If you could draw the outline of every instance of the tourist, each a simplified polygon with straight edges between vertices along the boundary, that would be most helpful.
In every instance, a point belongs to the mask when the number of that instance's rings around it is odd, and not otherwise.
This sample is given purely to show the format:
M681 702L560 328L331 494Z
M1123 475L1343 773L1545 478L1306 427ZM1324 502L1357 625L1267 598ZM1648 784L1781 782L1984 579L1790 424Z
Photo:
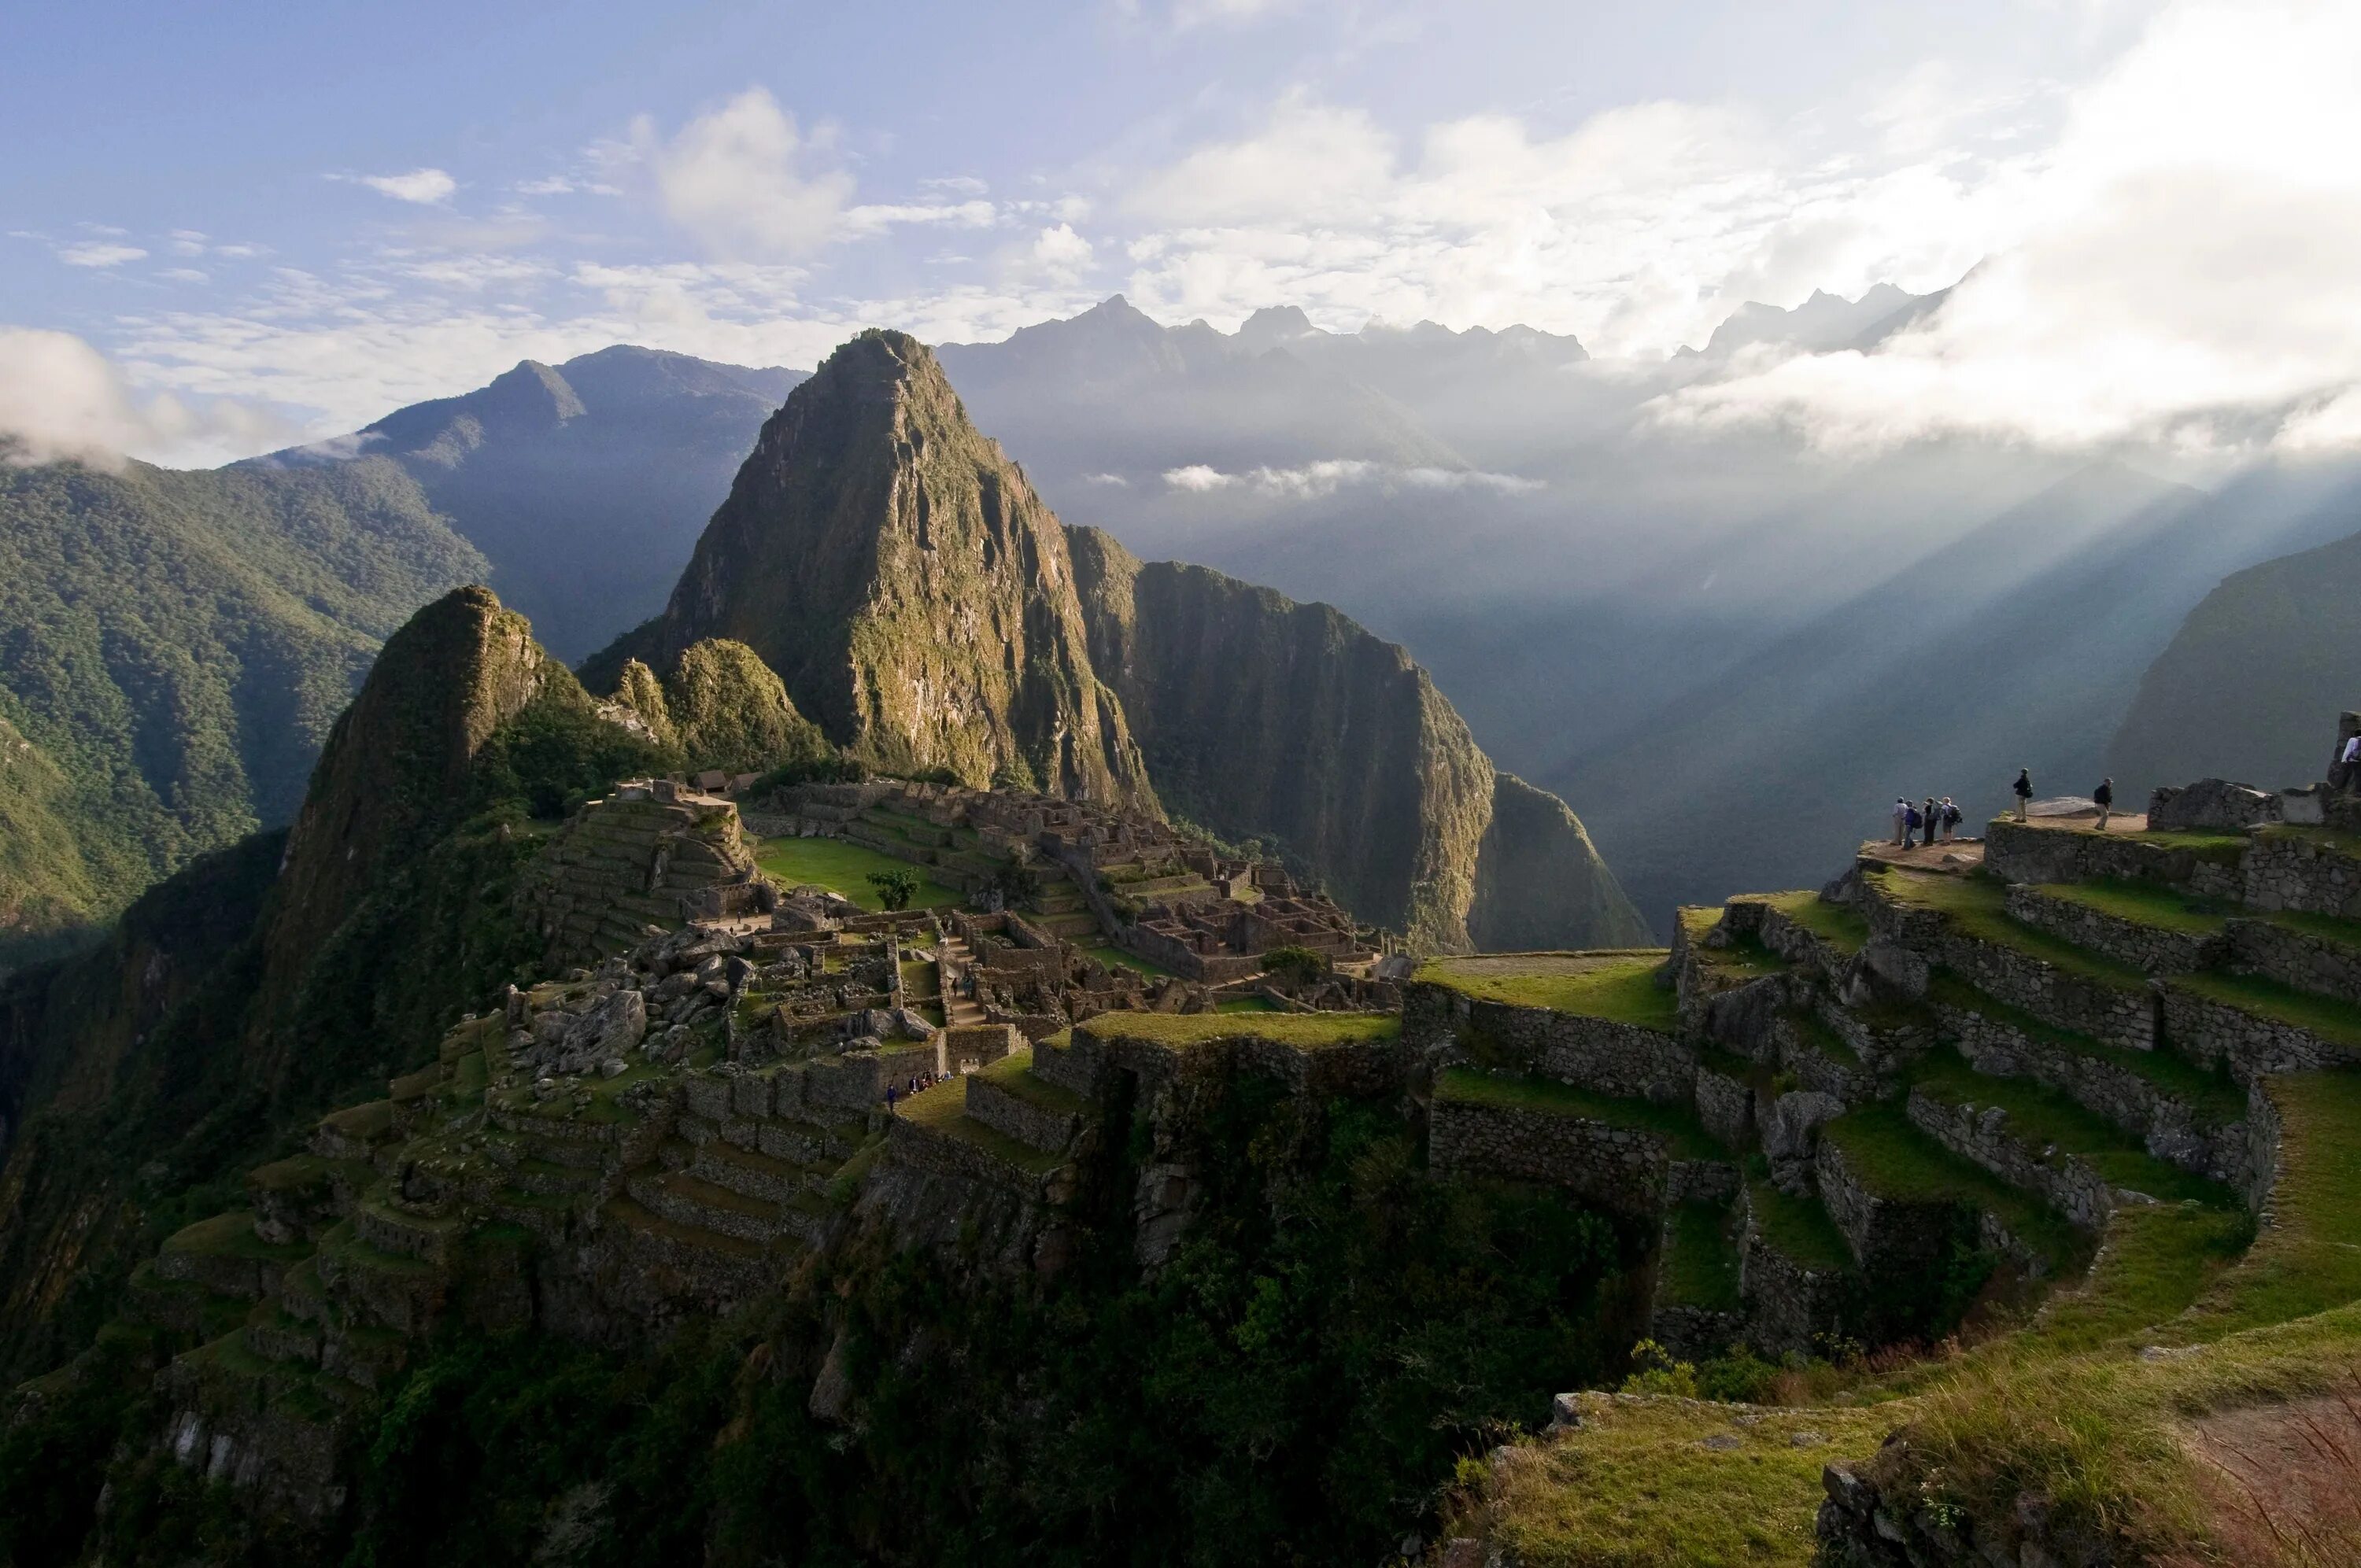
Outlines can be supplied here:
M2018 821L2023 822L2029 820L2029 803L2033 795L2033 788L2029 777L2029 769L2022 768L2012 787L2016 800L2016 816Z
M1906 850L1914 847L1916 834L1923 823L1922 814L1916 806L1909 805L1905 799L1903 803L1905 831L1902 847Z
M885 1102L889 1116L895 1113L896 1099L895 1087L890 1084L886 1087L885 1097Z
M1963 819L1963 813L1950 797L1946 796L1941 803L1944 821L1944 838L1947 842L1951 841Z
M2361 774L2356 774L2356 764L2361 762L2361 731L2345 740L2336 763L2332 769L2331 784L2349 789L2361 785Z
M2098 809L2098 829L2103 832L2106 830L2112 808L2114 795L2111 776L2104 779L2093 793L2092 799Z
M1893 825L1893 843L1897 847L1905 847L1907 819L1909 815L1909 807L1905 799L1898 796L1892 810Z
M1935 797L1929 796L1923 800L1921 808L1925 823L1922 843L1930 848L1935 844L1940 819L1940 815Z

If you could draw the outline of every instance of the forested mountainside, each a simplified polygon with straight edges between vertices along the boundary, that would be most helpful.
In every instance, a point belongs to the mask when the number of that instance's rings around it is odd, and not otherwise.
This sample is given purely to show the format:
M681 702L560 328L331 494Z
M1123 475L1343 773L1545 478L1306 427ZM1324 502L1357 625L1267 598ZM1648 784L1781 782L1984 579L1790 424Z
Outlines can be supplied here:
M2208 776L2258 783L2317 772L2327 763L2318 716L2361 706L2361 533L2234 572L2196 605L2145 674L2106 756L2110 773L2142 791L2174 779ZM2340 472L2316 476L2318 516L2361 525L2361 481Z
M329 466L355 455L390 457L416 480L433 506L489 561L489 583L533 623L558 656L576 661L656 610L695 538L724 495L757 430L803 372L719 364L674 353L619 345L551 367L528 360L469 394L408 406L347 437L255 460L248 467Z
M192 859L292 816L319 746L385 637L427 598L482 573L484 558L435 515L415 483L394 464L375 458L316 470L174 472L131 462L112 472L75 463L0 467L0 970L117 912L146 887Z
M745 643L781 675L793 707L863 762L891 770L945 768L963 780L1156 807L1164 777L1180 793L1165 804L1224 836L1275 836L1366 918L1406 932L1421 947L1466 948L1474 922L1567 947L1637 940L1646 929L1571 816L1521 811L1491 839L1503 860L1547 856L1566 876L1546 891L1512 877L1480 877L1480 853L1495 817L1496 774L1456 715L1409 658L1324 606L1304 606L1196 567L1141 565L1104 534L1063 529L996 444L979 434L930 350L898 334L869 332L837 352L768 424L662 614L583 666L594 691L616 688L631 659L661 673L690 644L714 637Z

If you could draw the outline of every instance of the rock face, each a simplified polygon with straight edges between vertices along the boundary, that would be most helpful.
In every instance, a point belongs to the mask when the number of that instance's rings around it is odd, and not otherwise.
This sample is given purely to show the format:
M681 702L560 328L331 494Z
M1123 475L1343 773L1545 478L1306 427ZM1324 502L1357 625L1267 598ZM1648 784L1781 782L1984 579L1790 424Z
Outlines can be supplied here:
M972 427L929 350L904 334L870 331L842 346L770 419L661 615L586 665L586 680L603 690L630 655L665 670L695 643L716 637L742 642L782 677L791 702L840 744L878 766L948 770L978 785L995 782L1153 807L1155 797L1118 705L1093 674L1062 530L1013 462Z
M1275 835L1316 867L1334 896L1362 917L1404 930L1417 945L1443 948L1627 945L1645 941L1646 928L1564 803L1494 769L1453 708L1410 657L1326 605L1306 605L1201 567L1174 563L1143 565L1104 532L1067 530L1098 671L1120 696L1167 806L1227 836Z

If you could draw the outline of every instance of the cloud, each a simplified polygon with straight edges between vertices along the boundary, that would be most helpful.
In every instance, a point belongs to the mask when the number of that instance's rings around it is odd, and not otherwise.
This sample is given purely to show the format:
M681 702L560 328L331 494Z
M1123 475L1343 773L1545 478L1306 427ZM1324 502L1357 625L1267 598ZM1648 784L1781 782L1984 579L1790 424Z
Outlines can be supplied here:
M456 180L445 170L434 168L423 168L407 173L390 175L366 175L355 177L357 181L395 200L418 204L439 204L448 200L457 188Z
M1067 283L1076 282L1088 272L1093 262L1093 247L1068 224L1061 224L1041 230L1031 248L1031 261L1046 275Z
M1541 482L1512 475L1473 470L1389 465L1357 459L1327 459L1286 468L1260 466L1240 473L1227 473L1202 464L1167 469L1161 477L1168 488L1200 495L1239 488L1267 498L1297 500L1323 498L1347 487L1375 486L1390 491L1401 488L1448 490L1480 489L1504 494L1525 494L1543 488Z
M175 281L189 282L204 282L209 280L209 275L201 269L186 268L161 269L156 276Z
M1872 352L1795 358L1666 396L1653 411L1667 427L1789 427L1826 449L1850 450L1960 433L2066 446L2130 440L2221 452L2280 441L2308 450L2361 439L2361 170L2344 150L2361 142L2361 11L2289 0L2204 1L2174 6L2102 78L2074 96L2057 148L2018 193L2024 234L1964 280L1933 319Z
M529 196L544 196L574 193L580 188L574 180L563 175L553 175L548 177L517 182L511 188L519 194Z
M284 435L289 428L274 415L225 400L190 401L167 392L137 398L116 367L87 342L69 333L0 325L0 461L39 463L71 457L111 468L126 453L165 461L218 461Z
M1130 481L1121 475L1102 472L1084 476L1083 483L1104 488L1130 488Z
M141 247L110 242L90 242L60 247L56 253L60 260L71 266L92 269L108 269L145 258L149 253Z
M780 259L808 254L834 237L855 185L851 174L818 165L816 148L766 90L753 87L686 125L667 141L657 140L652 123L643 117L632 126L631 143L653 174L659 201L668 216L716 255L735 259Z
M971 198L983 196L989 192L989 185L985 181L971 176L960 175L920 180L920 188L943 192L949 194Z

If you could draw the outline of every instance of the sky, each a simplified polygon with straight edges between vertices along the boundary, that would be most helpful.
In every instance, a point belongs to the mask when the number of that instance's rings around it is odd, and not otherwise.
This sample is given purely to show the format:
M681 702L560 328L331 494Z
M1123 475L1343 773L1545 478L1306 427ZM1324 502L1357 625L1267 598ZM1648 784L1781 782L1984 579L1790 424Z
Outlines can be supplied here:
M1659 360L1751 300L1784 306L1887 280L1918 292L1968 280L1932 323L1876 353L1752 358L1667 399L1655 417L1695 428L1777 424L1833 453L1972 432L2009 441L2320 447L2361 440L2361 5L2290 0L1664 1L1648 5L1493 0L1077 0L1072 5L501 4L127 5L23 7L0 70L0 422L27 455L102 449L198 465L351 430L406 402L467 390L512 365L631 341L735 362L808 367L861 326L894 325L932 341L984 341L1120 292L1160 320L1232 326L1260 305L1296 303L1331 331L1415 320L1572 332L1604 360Z

